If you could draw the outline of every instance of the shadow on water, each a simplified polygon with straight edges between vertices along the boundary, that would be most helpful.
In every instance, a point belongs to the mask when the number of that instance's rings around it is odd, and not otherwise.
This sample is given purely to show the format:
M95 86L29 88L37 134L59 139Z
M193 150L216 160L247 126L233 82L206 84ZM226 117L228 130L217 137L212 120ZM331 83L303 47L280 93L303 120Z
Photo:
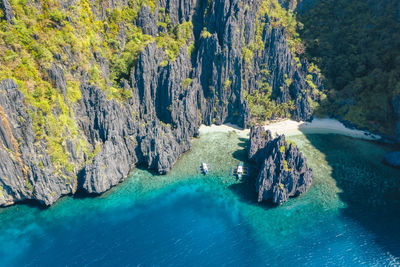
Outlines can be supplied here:
M354 221L374 235L376 243L396 257L400 257L400 170L395 169L382 164L382 157L389 148L375 142L349 138L344 136L305 134L309 142L326 156L326 160L332 169L332 177L336 182L337 186L343 191L339 194L339 198L346 204L346 208L341 210L342 215Z
M240 137L242 138L238 138L240 142L238 144L239 147L243 149L237 150L235 150L232 154L233 158L239 161L246 161L247 159L247 152L246 148L248 143L248 139L244 138Z
M45 210L49 207L44 204L36 200L26 199L28 200L25 200L15 203L15 206L25 206L29 207L33 209L41 210Z
M266 210L272 208L276 208L277 206L271 202L265 202L259 203L257 200L258 197L255 188L255 180L257 176L256 169L252 167L251 166L250 176L245 177L238 183L233 184L228 187L230 191L236 195L240 201L249 204L257 206Z
M158 176L159 174L154 170L150 169L144 164L140 164L131 170L130 174L128 174L126 178L122 180L116 185L112 186L110 189L105 191L106 192L98 193L90 193L85 190L83 184L85 179L84 176L83 170L78 173L78 189L74 194L65 196L63 197L71 197L75 199L90 199L98 197L102 197L104 194L108 194L112 191L114 191L118 190L119 186L123 185L125 180L132 175L132 173L138 170L145 171L151 175L154 176Z
M244 163L249 169L249 176L245 176L237 183L233 184L228 187L230 191L234 193L239 199L241 201L245 203L258 206L264 209L268 209L277 207L271 202L267 202L259 203L257 200L257 194L255 188L255 182L257 177L258 171L255 165L247 160L247 147L249 140L246 138L239 138L238 146L242 148L242 149L234 151L232 154L233 158Z

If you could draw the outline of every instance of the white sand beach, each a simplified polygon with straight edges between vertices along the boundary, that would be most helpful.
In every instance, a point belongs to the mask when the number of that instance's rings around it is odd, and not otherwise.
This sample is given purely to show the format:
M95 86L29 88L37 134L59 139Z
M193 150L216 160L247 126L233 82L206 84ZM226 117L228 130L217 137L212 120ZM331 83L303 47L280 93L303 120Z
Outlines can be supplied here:
M297 122L289 119L271 123L264 126L267 129L271 131L273 135L278 135L283 134L290 136L301 134L311 134L315 133L320 134L339 134L369 140L379 140L381 137L362 130L352 129L347 127L342 123L334 119L325 118L323 119L315 119L311 122ZM208 126L202 125L199 130L200 134L220 132L230 132L232 131L243 137L248 137L249 133L249 129L243 129L235 125L230 124L218 125L220 126L214 125Z
M212 124L211 126L201 125L199 129L199 133L202 134L212 133L225 132L234 132L241 136L242 137L248 138L250 130L241 128L239 126L231 124L227 123L229 124L218 125Z

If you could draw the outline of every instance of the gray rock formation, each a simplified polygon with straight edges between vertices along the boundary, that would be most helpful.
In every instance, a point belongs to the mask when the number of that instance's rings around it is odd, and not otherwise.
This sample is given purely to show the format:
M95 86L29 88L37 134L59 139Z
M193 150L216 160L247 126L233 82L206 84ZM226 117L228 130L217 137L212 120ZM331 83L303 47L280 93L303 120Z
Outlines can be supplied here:
M165 175L183 153L190 149L192 136L196 136L201 123L206 124L231 122L247 128L250 122L250 109L243 95L259 89L257 84L265 79L272 88L274 100L280 103L292 101L295 107L291 115L296 120L309 120L312 115L309 101L311 88L306 81L307 62L296 62L287 44L285 29L271 25L267 16L264 29L261 34L262 45L251 58L245 59L243 52L255 40L258 5L251 0L182 1L174 0L168 1L160 0L154 9L142 6L137 20L132 22L148 34L154 36L165 30L157 24L160 12L168 12L171 28L184 21L192 21L193 25L191 36L181 48L175 60L169 60L165 51L154 42L150 42L139 55L128 76L121 80L121 88L132 96L122 101L108 99L105 91L91 84L90 74L80 68L72 67L71 62L79 66L79 59L69 46L61 47L68 58L68 63L59 55L54 55L54 62L48 71L46 79L63 94L71 116L76 124L76 138L64 131L60 138L61 154L66 157L69 166L57 165L49 152L48 140L34 133L39 129L47 132L46 122L33 124L32 116L46 116L28 105L14 80L0 80L0 206L10 205L22 200L33 199L49 206L63 195L74 194L78 188L94 194L102 193L123 180L136 165L143 165ZM287 196L300 193L302 189L297 184L309 182L309 174L298 158L296 148L290 146L284 154L290 167L298 171L289 172L297 188L288 187ZM66 79L69 75L80 81L81 98L73 103L65 97L68 92ZM93 52L92 61L98 64L101 77L107 80L110 75L110 63L99 52ZM107 16L107 8L124 7L128 1L108 1L104 6L94 8L99 19ZM12 22L12 10L7 0L3 0L2 6L8 22ZM61 107L52 110L55 120L61 120ZM122 30L120 37L124 46L126 37ZM60 0L61 6L67 8L69 2ZM256 146L251 149L256 155L260 148ZM292 79L290 86L284 79ZM188 44L193 46L189 55ZM268 77L263 73L263 69L269 73ZM318 87L322 84L315 80ZM288 180L282 176L283 182ZM280 196L277 201L285 198Z
M63 195L74 193L77 187L77 182L72 175L65 170L56 171L55 167L52 163L50 157L46 152L46 146L43 140L35 143L35 135L33 131L32 119L29 113L31 110L25 106L24 97L13 80L3 80L0 84L0 159L0 206L9 205L21 200L30 199L35 199L44 204L49 205Z
M13 24L14 15L13 12L12 8L8 0L0 0L1 4L1 7L3 11L5 18L7 22Z
M250 141L248 147L248 159L256 163L257 166L261 164L265 157L265 152L264 150L268 143L273 140L272 136L270 131L265 131L264 127L258 126L256 126L251 128L250 135Z
M283 7L287 9L294 10L296 9L298 3L297 2L299 1L295 0L278 0L278 1L282 6ZM301 2L300 0L299 2Z
M49 77L52 82L53 87L58 89L65 97L66 94L67 86L63 70L60 67L53 63L51 67L48 71Z
M286 202L291 197L299 196L308 190L312 183L313 177L313 171L306 165L306 160L295 144L286 142L284 134L272 140L270 131L265 131L262 126L255 126L251 128L250 137L249 152L248 156L250 160L254 161L259 169L259 173L256 182L256 188L258 195L258 201L270 200L274 203L279 204Z

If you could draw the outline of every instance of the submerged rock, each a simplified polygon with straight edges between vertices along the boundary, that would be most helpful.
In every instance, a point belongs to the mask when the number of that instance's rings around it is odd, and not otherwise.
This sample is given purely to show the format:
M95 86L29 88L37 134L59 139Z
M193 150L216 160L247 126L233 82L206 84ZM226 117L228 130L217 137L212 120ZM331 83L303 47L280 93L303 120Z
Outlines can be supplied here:
M256 189L258 193L258 201L270 200L274 203L279 204L286 202L291 197L299 196L308 190L312 183L313 177L313 173L306 163L306 159L294 143L287 142L284 135L279 136L273 140L270 131L265 131L262 126L255 126L251 128L249 150L249 159L255 162L259 171L256 183Z
M386 154L385 157L384 156L386 162L390 165L394 167L400 167L400 151L395 151L397 152L391 152Z

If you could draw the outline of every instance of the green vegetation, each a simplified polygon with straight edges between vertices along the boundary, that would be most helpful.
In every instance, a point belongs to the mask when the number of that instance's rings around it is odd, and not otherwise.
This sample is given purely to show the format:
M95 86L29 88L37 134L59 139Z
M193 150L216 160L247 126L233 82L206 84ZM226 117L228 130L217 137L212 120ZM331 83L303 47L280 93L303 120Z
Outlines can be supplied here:
M296 20L296 17L293 11L285 9L279 4L277 0L262 0L259 7L256 19L255 32L255 38L249 42L247 46L244 46L242 53L246 63L250 63L255 53L261 53L265 45L263 44L262 36L265 26L266 28L267 16L270 23L269 26L272 28L278 27L286 29L286 39L289 47L294 56L304 53L304 45L299 36L298 29L302 29L303 25Z
M255 121L261 123L269 119L282 118L289 117L293 109L294 111L294 104L293 100L288 103L277 103L276 101L272 100L269 94L265 92L258 90L254 90L250 95L244 92L244 96L249 105L251 115Z
M261 73L264 74L262 81L257 83L257 89L249 94L244 90L244 97L249 105L251 115L253 118L254 122L263 122L269 119L279 118L284 117L288 117L294 108L294 104L293 100L288 103L278 103L272 99L272 88L267 81L269 73L268 70L262 70Z
M286 139L287 144L287 148L289 148L291 144L294 148L295 147L298 146L295 144L297 143L295 143L291 140L290 139Z
M247 64L248 65L250 66L252 59L253 61L254 54L253 50L251 48L244 46L242 50L242 55L244 59Z
M285 28L287 42L290 50L294 58L296 66L299 68L301 65L299 56L305 52L305 46L299 36L298 30L303 29L303 24L297 21L295 14L291 11L281 7L277 0L262 0L256 17L255 34L254 40L250 40L247 46L243 37L244 45L242 51L242 56L249 69L254 56L261 53L265 46L263 42L262 35L265 27L276 28L274 27ZM261 122L270 119L288 117L294 109L294 100L287 103L277 103L273 98L272 93L272 89L268 82L270 74L268 69L265 67L260 71L263 76L262 81L257 83L257 89L249 94L245 93L245 98L249 104L251 114L255 122ZM319 100L324 97L313 82L313 74L320 75L319 70L315 64L311 64L309 69L306 81L310 87L312 96L309 100L314 108L318 108L318 102L312 99ZM289 87L294 83L292 79L285 75L284 80L285 84L283 86ZM269 23L267 25L267 18Z
M290 77L289 79L285 73L285 83L287 87L290 87L293 81Z
M392 99L400 93L400 31L400 21L398 15L399 5L398 1L371 1L357 0L353 1L339 0L321 0L306 8L298 18L305 26L301 32L301 36L307 47L305 56L319 66L326 79L326 86L328 90L328 97L317 111L323 114L333 114L362 127L393 135L395 118L392 106Z
M226 90L231 86L232 82L230 79L226 79L228 80L225 80L224 85L224 90Z
M30 192L32 193L34 189L33 186L30 181L26 178L24 181L25 185L25 189L26 189Z
M206 27L204 27L201 35L203 38L210 38L212 35L210 32L209 33Z
M166 53L169 61L174 61L178 55L182 46L186 44L188 48L189 57L194 48L193 44L189 42L192 38L192 34L193 26L192 22L184 22L173 27L172 27L170 19L168 14L165 14L165 10L162 9L160 10L158 26L164 28L165 32L161 32L156 38L157 44L158 46L163 48ZM164 65L166 65L164 61Z
M194 81L190 78L186 78L186 79L182 81L182 88L185 90L187 90L188 87L192 85L192 81Z
M271 23L271 27L281 27L285 28L287 35L287 41L292 53L302 54L304 45L299 37L298 29L300 29L304 26L296 20L296 17L292 11L281 7L277 0L264 0L261 5L259 10L259 14L260 18L264 19L266 13Z
M96 18L95 13L100 14L102 7L97 6L91 6L89 0L80 0L67 8L63 8L57 0L47 0L38 2L34 4L25 0L10 0L15 16L14 24L8 24L3 18L0 22L0 79L11 78L15 80L26 98L26 103L34 108L29 110L33 123L33 129L36 136L36 142L44 141L47 146L47 152L60 175L62 170L72 173L75 167L69 163L69 155L65 148L67 138L73 140L80 145L79 136L72 108L72 104L82 98L79 86L80 75L75 74L84 71L90 74L90 84L97 85L107 93L109 99L115 99L122 101L133 96L132 92L125 90L119 86L122 80L128 78L131 69L140 53L154 38L145 34L131 22L136 18L142 4L149 6L154 10L157 0L128 0L128 8L118 7L112 10L107 9L104 19ZM48 70L55 58L59 58L63 63L67 86L66 97L58 90L52 86L48 74ZM109 78L101 72L99 56L109 61L111 72ZM122 30L127 38L120 38ZM31 188L28 180L26 187ZM59 110L56 115L55 110Z
M94 158L100 151L102 147L102 145L98 144L97 144L94 151L89 153L87 153L87 162L91 162Z
M284 170L287 171L292 171L290 170L292 169L288 168L288 164L287 160L284 160Z

